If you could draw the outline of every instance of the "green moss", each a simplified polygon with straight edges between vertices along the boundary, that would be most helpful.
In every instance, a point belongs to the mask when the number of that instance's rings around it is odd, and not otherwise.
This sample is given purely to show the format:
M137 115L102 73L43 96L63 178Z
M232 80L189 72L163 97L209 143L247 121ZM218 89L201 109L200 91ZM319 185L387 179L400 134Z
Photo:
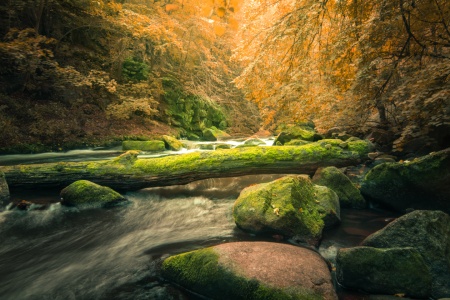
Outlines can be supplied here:
M118 202L127 200L124 197L110 188L101 186L86 180L80 180L73 183L61 191L61 196L64 204L74 206L87 205L91 205L95 203L99 203L104 206L107 205L112 205Z
M307 239L317 237L321 235L324 224L318 212L314 197L314 189L309 179L296 176L287 176L280 179L267 183L244 189L235 203L233 211L233 216L236 224L245 230L255 233L280 233L291 237L297 235L302 238Z
M218 143L216 146L216 150L225 149L231 149L231 145L230 144L222 143Z
M165 149L165 145L163 141L123 141L122 146L122 150L126 151L129 150L133 150L152 151L164 151Z
M166 258L161 268L164 277L200 294L216 299L223 300L233 299L240 300L266 300L270 299L283 300L299 299L308 300L321 300L324 298L313 291L300 287L295 287L281 288L262 284L255 280L243 276L242 272L229 258L226 253L219 252L214 248L206 248Z
M183 147L183 143L174 138L166 135L163 135L162 137L164 141L166 148L167 148L174 151L178 151L182 149Z
M302 140L296 139L290 141L285 143L286 146L301 146L306 145L312 143L309 141Z
M212 126L213 127L208 128L203 131L203 139L207 141L216 141L221 138L225 137L229 137L230 136L226 133Z

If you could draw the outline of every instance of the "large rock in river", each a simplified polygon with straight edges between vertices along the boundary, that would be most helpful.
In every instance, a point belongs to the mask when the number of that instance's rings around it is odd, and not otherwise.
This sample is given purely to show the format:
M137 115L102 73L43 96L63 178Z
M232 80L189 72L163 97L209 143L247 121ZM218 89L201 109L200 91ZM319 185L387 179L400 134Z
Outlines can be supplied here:
M178 151L182 149L183 147L183 143L178 140L172 137L165 135L162 136L162 137L167 148L174 151Z
M366 176L361 186L361 192L372 200L404 213L407 208L437 210L441 210L450 214L450 148L420 158L411 162L395 163L385 163L377 166L370 171Z
M338 299L333 286L331 275L326 262L318 253L305 248L278 243L256 242L235 242L198 250L170 257L164 261L161 268L162 274L165 278L204 296L217 300L230 300L289 299L318 299L334 300Z
M164 151L165 149L165 145L163 141L156 140L154 141L123 141L122 144L122 149L123 151L132 150L153 151Z
M244 231L254 234L279 234L296 240L302 242L317 245L321 237L322 231L324 227L324 223L320 216L314 195L314 187L308 178L300 176L287 176L274 181L249 187L243 190L234 205L233 211L233 215L236 225Z
M389 224L381 230L367 237L362 243L363 246L379 248L404 247L411 247L417 250L421 254L429 268L432 280L432 297L437 299L442 298L450 298L450 216L440 211L414 211L397 219Z
M8 185L5 178L5 174L0 169L0 202L6 200L8 200L10 196L9 189Z
M203 131L203 139L207 141L216 141L221 140L221 139L226 137L230 137L230 135L225 132L220 130L213 126L209 128L208 128Z
M356 247L354 248L346 248L338 250L336 261L336 274L338 282L348 288L362 290L374 294L403 294L407 297L429 299L432 287L432 282L429 270L424 260L418 251L410 247L404 248L391 248L381 249L369 247Z
M341 207L363 208L366 207L366 202L357 187L352 183L348 177L343 174L340 170L333 166L329 167L319 168L314 175L312 182L315 184L329 187L338 194Z
M73 183L61 191L62 203L66 205L73 206L85 206L89 207L94 206L108 207L113 206L122 201L128 200L120 194L108 187L104 187L89 181L85 180L81 180Z
M314 185L315 196L315 200L317 204L319 215L324 222L324 227L329 228L339 224L341 220L340 215L340 205L339 198L335 192L331 189L324 186Z

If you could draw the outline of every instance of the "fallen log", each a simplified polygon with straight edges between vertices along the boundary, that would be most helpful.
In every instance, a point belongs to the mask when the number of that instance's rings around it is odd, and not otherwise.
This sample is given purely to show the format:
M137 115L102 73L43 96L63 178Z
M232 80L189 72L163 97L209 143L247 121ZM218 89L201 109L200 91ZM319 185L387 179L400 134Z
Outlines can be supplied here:
M256 174L306 174L313 175L317 168L327 166L343 167L358 164L366 158L372 146L369 141L357 141L348 143L345 150L339 146L342 140L323 140L318 142L302 146L285 146L255 147L219 150L208 152L197 152L166 157L147 159L137 159L138 151L130 151L114 159L106 161L82 162L65 162L29 165L17 165L2 168L10 188L63 188L78 180L86 180L121 191L134 190L150 187L184 184L198 180L210 178L229 177Z

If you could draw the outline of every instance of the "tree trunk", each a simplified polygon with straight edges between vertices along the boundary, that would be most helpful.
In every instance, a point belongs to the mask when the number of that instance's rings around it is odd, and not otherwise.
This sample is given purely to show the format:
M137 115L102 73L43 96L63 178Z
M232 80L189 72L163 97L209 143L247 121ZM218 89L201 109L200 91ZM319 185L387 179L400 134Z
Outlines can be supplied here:
M33 165L22 165L3 167L7 182L10 188L63 188L77 180L87 180L122 191L129 190L135 190L150 187L184 184L203 179L211 178L240 176L254 174L306 174L313 175L318 167L332 166L341 167L358 164L367 157L367 153L371 150L370 142L362 141L350 142L345 150L339 147L340 140L325 140L302 146L288 146L254 147L225 150L220 150L212 152L198 152L152 159L137 159L138 151L130 151L112 160L107 161L85 162L53 163Z

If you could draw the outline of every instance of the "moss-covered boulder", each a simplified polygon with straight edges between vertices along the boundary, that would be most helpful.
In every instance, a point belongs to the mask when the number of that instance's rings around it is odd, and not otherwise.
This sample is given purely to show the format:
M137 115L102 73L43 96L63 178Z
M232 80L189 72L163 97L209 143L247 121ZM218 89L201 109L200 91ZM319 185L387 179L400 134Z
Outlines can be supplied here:
M131 150L152 151L164 151L165 149L165 144L163 141L155 140L153 141L123 141L122 144L122 150L124 151Z
M166 148L171 150L176 151L182 150L183 146L182 142L172 137L165 135L162 136L162 137L164 141L165 145Z
M225 132L218 129L213 126L213 127L205 129L203 132L203 139L207 141L217 141L225 137L229 137L230 135Z
M294 140L290 140L290 141L285 143L284 145L287 146L301 146L306 145L312 143L311 141L300 140L298 139L292 139Z
M251 139L247 139L244 143L246 145L257 145L255 146L261 145L265 145L265 142L257 138L249 138Z
M218 143L216 146L215 150L227 149L231 149L232 146L230 144L222 143Z
M6 200L8 200L10 196L9 189L8 185L5 178L5 174L3 173L1 169L0 170L0 202Z
M287 176L271 182L249 187L243 190L234 205L233 212L234 220L238 227L247 232L254 234L279 234L301 242L317 245L321 237L324 226L324 222L320 216L314 195L314 188L309 179L299 176Z
M410 247L400 248L391 248L381 249L369 247L356 247L352 248L340 249L337 254L336 261L336 274L338 282L348 288L362 290L369 293L376 294L405 294L406 297L427 299L431 296L432 282L429 270L424 260L418 251Z
M201 144L197 145L200 147L197 149L204 150L214 150L215 144Z
M305 300L338 300L334 289L330 272L324 259L317 253L308 249L279 243L255 242L237 242L224 244L169 257L162 263L161 272L163 277L199 294L215 300L261 300L265 299L290 300L300 299Z
M88 206L88 207L95 206L107 207L114 206L120 202L128 200L120 194L108 187L101 186L92 182L85 180L81 180L73 183L65 188L61 191L60 195L62 199L62 204L70 206L79 206L83 207Z
M363 208L366 207L366 202L357 187L352 183L348 177L343 174L340 170L332 166L333 167L319 168L316 172L312 180L314 184L326 186L332 189L339 197L341 207Z
M333 227L340 223L341 220L340 215L340 207L339 198L335 192L329 188L324 186L314 185L314 189L315 193L314 194L316 203L317 203L319 215L324 222L324 227L327 228Z
M376 166L367 174L361 185L361 192L375 202L394 209L400 212L404 212L407 208L435 210L441 210L450 214L450 148L428 155L427 155L410 162L406 161L402 163L386 163Z
M277 141L284 145L286 143L294 139L309 141L313 142L321 139L320 135L317 134L311 131L305 130L299 127L295 126L288 128L284 130L278 135L273 144L273 145L277 145Z
M200 137L197 135L193 133L188 133L187 138L189 139L187 140L196 141L200 140Z
M442 298L450 298L450 216L440 211L414 211L395 220L379 231L367 237L361 244L365 246L380 248L403 247L411 247L417 250L421 254L429 268L432 280L432 297L437 299Z

